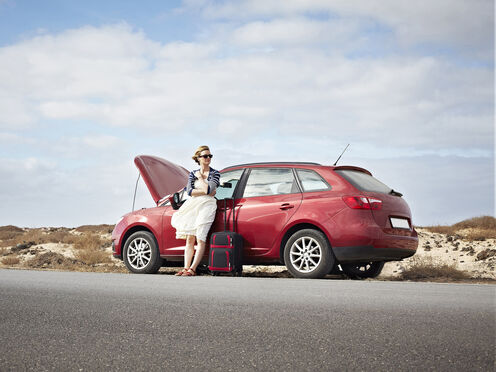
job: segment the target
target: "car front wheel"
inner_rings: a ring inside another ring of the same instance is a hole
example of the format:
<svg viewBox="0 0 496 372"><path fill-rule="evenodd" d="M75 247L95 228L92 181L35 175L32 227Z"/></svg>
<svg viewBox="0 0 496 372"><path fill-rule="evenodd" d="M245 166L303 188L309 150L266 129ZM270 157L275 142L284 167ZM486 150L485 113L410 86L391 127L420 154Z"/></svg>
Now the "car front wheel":
<svg viewBox="0 0 496 372"><path fill-rule="evenodd" d="M288 270L295 278L322 278L331 271L334 265L335 261L330 245L322 232L311 229L303 229L293 234L285 245L284 254L285 263Z"/></svg>
<svg viewBox="0 0 496 372"><path fill-rule="evenodd" d="M131 272L138 273L145 273L147 274L156 273L162 265L162 260L160 256L157 244L154 237L150 232L144 231L140 231L132 234L127 240L124 247L124 252L123 259L126 266Z"/></svg>
<svg viewBox="0 0 496 372"><path fill-rule="evenodd" d="M352 279L357 278L374 278L378 276L381 272L384 266L384 262L380 261L378 262L371 262L348 264L341 264L342 269L345 274Z"/></svg>

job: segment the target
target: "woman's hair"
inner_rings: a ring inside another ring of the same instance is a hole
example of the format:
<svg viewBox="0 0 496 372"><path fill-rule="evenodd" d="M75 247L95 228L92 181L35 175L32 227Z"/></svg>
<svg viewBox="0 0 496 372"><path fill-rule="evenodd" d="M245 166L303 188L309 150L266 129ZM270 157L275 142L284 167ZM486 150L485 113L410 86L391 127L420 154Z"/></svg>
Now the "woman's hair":
<svg viewBox="0 0 496 372"><path fill-rule="evenodd" d="M198 148L195 153L193 157L192 158L197 164L201 164L200 163L198 159L201 153L201 152L206 150L210 151L209 147L205 145L199 147Z"/></svg>

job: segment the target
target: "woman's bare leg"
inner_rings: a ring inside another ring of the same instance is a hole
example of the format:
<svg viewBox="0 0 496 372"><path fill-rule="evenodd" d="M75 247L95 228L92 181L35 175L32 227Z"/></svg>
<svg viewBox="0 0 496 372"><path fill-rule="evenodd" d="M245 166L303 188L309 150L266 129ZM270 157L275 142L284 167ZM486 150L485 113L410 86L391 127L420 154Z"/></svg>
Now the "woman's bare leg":
<svg viewBox="0 0 496 372"><path fill-rule="evenodd" d="M198 248L195 254L194 260L191 266L191 270L192 268L195 272L197 267L200 264L201 260L202 260L206 245L206 242L201 240L198 240Z"/></svg>
<svg viewBox="0 0 496 372"><path fill-rule="evenodd" d="M188 235L186 240L186 244L184 256L184 267L186 268L190 268L191 262L193 258L194 252L195 236L193 235Z"/></svg>

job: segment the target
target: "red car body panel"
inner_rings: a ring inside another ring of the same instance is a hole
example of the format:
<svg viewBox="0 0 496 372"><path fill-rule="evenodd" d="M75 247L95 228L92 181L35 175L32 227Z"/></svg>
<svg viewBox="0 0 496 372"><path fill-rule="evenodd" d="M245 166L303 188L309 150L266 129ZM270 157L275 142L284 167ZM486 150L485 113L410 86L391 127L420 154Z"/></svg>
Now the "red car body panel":
<svg viewBox="0 0 496 372"><path fill-rule="evenodd" d="M350 166L326 166L309 163L266 163L242 165L226 168L221 173L237 169L274 168L309 169L315 171L331 186L329 190L284 194L250 197L238 197L235 202L236 224L236 231L242 235L244 240L244 264L266 264L283 263L282 249L289 233L302 226L316 228L325 234L338 261L343 263L352 262L400 260L415 254L418 244L418 237L412 223L410 209L405 201L398 196L375 192L359 191L335 171L340 170L349 170L372 175L369 171L362 168ZM175 229L170 226L171 215L176 212L170 205L144 209L127 214L116 226L112 235L114 252L114 256L122 257L121 251L127 237L139 228L150 230L157 240L161 257L171 261L183 261L185 240L175 239ZM139 156L135 161L154 199L157 203L166 196L181 189L186 185L188 173L186 169L156 157ZM347 195L375 198L382 201L382 208L378 210L352 209L342 199ZM210 232L224 231L224 201L219 199L216 217ZM390 221L391 216L408 220L409 229L392 228ZM232 205L229 200L226 215L228 229L232 227ZM204 257L208 259L208 248Z"/></svg>

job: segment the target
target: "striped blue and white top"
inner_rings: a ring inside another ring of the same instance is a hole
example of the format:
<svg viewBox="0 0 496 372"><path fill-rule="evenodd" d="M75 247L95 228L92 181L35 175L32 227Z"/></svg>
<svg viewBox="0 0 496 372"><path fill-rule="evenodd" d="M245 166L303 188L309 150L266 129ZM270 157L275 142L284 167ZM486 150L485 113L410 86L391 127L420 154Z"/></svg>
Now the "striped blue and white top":
<svg viewBox="0 0 496 372"><path fill-rule="evenodd" d="M210 168L208 177L207 178L208 187L207 194L211 194L209 193L214 190L219 186L220 182L220 172L212 168ZM201 169L197 169L190 172L187 185L186 187L186 191L189 196L191 196L192 191L194 188L194 184L197 178L196 179L195 173Z"/></svg>

